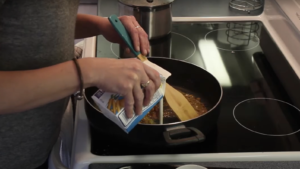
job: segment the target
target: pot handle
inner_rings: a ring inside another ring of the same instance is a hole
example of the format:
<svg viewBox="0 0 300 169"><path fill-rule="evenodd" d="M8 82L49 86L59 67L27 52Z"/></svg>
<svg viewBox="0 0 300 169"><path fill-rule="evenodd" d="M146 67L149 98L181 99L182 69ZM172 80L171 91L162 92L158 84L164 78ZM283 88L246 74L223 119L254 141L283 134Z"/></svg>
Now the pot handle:
<svg viewBox="0 0 300 169"><path fill-rule="evenodd" d="M169 146L173 146L189 144L191 143L202 142L205 140L205 136L202 132L197 129L193 127L189 127L185 128L181 128L168 131L165 131L163 134L166 142Z"/></svg>

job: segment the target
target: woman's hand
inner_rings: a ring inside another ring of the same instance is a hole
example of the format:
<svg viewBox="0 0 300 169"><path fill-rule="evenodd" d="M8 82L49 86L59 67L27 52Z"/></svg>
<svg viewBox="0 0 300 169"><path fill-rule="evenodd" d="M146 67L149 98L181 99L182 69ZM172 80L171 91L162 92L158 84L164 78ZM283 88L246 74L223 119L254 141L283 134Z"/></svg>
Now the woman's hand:
<svg viewBox="0 0 300 169"><path fill-rule="evenodd" d="M133 111L134 109L136 114L140 115L142 112L142 107L148 105L152 99L154 94L159 88L161 83L159 73L155 70L143 63L139 60L134 58L126 59L119 59L97 58L96 60L92 59L90 65L89 63L90 71L94 71L93 75L94 79L93 84L107 92L118 93L125 97L125 110L127 117L132 117ZM141 87L142 84L146 84L149 80L148 86L143 89Z"/></svg>
<svg viewBox="0 0 300 169"><path fill-rule="evenodd" d="M133 39L133 44L135 48L135 50L140 52L144 55L148 54L150 50L149 42L147 33L145 32L143 28L139 25L134 16L123 16L119 17L120 22L121 21L131 37L132 41ZM113 27L110 23L108 19L105 25L106 26L101 25L101 32L104 37L109 41L113 42L114 43L119 43L122 47L127 48L127 52L129 50L127 46Z"/></svg>
<svg viewBox="0 0 300 169"><path fill-rule="evenodd" d="M102 35L109 41L115 43L119 43L122 47L127 48L126 51L129 51L129 49L119 35L115 30L108 19L103 17L92 15L82 14L78 14L76 18L75 38L78 39L94 36ZM134 46L136 51L137 51L141 52L144 56L148 54L150 50L149 42L147 33L144 31L142 27L140 27L134 16L120 16L119 18L130 35L133 41Z"/></svg>

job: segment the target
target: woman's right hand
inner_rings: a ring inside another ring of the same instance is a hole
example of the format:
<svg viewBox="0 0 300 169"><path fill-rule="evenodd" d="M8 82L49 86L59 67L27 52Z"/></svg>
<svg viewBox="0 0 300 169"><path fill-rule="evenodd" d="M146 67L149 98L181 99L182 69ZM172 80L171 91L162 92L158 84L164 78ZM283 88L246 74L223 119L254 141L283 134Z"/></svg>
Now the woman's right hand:
<svg viewBox="0 0 300 169"><path fill-rule="evenodd" d="M159 73L136 58L124 59L95 58L91 64L90 69L93 73L93 85L98 87L107 92L117 93L124 96L125 102L124 106L127 117L132 117L134 109L136 114L140 115L142 112L142 107L148 105L152 99L154 94L159 88L161 83ZM143 89L141 88L141 84L145 84L149 81L150 82L148 86Z"/></svg>

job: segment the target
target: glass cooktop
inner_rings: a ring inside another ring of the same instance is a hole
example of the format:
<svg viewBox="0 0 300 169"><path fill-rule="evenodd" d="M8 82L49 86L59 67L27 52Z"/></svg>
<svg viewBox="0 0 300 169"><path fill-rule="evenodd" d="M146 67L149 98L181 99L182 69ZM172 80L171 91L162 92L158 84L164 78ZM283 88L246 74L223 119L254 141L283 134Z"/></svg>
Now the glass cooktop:
<svg viewBox="0 0 300 169"><path fill-rule="evenodd" d="M206 140L202 143L182 147L159 149L143 147L144 148L135 148L134 145L126 144L120 140L112 140L91 128L92 137L91 152L97 155L122 155L155 154L215 153L240 152L257 152L300 151L300 101L299 80L270 36L261 22L220 22L216 23L173 23L173 28L170 35L156 41L151 41L151 56L166 57L187 61L205 69L214 75L223 87L223 96L220 106L220 116L217 124L214 130L208 135ZM118 58L122 52L117 44L113 44L105 40L103 36L98 36L97 41L97 57L101 57Z"/></svg>

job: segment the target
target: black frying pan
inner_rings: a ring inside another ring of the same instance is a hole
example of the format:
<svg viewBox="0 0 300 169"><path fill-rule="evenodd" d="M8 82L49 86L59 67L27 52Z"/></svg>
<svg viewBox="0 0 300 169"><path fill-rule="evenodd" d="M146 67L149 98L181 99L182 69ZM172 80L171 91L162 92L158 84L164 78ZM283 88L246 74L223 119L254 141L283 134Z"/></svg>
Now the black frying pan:
<svg viewBox="0 0 300 169"><path fill-rule="evenodd" d="M137 144L141 144L151 146L174 146L187 144L204 141L205 137L213 128L218 120L219 112L219 104L222 98L223 91L221 86L214 76L202 68L187 62L166 58L160 58L150 57L149 60L154 63L164 68L172 74L167 80L168 83L174 87L185 92L198 96L203 100L208 108L208 112L196 118L185 121L179 121L175 118L168 119L164 119L164 121L169 121L169 123L163 124L139 124L128 134L126 133L111 121L104 116L94 105L91 97L98 89L95 87L85 89L85 107L87 116L92 127L99 131L99 134L102 133L120 140L120 139Z"/></svg>

